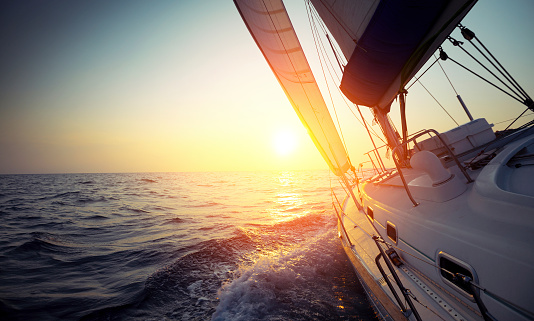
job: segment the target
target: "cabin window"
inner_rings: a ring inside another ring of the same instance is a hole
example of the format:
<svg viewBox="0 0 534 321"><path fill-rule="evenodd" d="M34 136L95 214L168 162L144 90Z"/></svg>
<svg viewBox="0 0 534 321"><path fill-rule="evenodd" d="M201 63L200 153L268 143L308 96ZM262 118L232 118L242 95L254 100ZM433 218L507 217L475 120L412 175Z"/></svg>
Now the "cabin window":
<svg viewBox="0 0 534 321"><path fill-rule="evenodd" d="M470 286L458 279L455 275L460 274L469 277L473 282L478 283L477 277L475 272L473 268L464 262L446 253L440 252L438 255L438 260L439 266L442 270L440 272L441 276L445 283L454 288L461 293L470 298L474 297Z"/></svg>
<svg viewBox="0 0 534 321"><path fill-rule="evenodd" d="M374 220L374 213L372 208L371 207L367 207L367 214L371 220Z"/></svg>
<svg viewBox="0 0 534 321"><path fill-rule="evenodd" d="M388 237L388 238L394 242L396 245L397 243L397 232L396 228L394 224L388 221L387 222L386 232Z"/></svg>

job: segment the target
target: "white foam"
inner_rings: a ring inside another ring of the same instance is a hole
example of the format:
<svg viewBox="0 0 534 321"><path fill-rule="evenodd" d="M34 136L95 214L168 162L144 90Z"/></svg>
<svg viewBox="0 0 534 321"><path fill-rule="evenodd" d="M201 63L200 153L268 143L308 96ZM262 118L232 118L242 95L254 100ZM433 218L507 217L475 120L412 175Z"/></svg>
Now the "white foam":
<svg viewBox="0 0 534 321"><path fill-rule="evenodd" d="M307 241L304 245L298 246L275 253L260 253L258 258L253 265L241 267L237 274L239 277L228 283L224 284L218 293L220 302L211 318L215 321L224 320L242 320L261 319L271 314L274 309L280 304L280 300L287 302L298 301L301 290L306 282L312 282L316 276L316 263L312 257L317 258L318 243L325 244L333 233L327 232ZM323 252L319 250L319 255Z"/></svg>

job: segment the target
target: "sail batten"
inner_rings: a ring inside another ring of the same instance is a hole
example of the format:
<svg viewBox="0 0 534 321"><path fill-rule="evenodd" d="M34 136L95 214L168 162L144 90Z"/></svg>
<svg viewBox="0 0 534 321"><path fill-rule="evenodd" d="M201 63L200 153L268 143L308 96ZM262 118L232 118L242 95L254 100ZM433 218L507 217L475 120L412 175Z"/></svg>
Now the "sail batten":
<svg viewBox="0 0 534 321"><path fill-rule="evenodd" d="M351 166L347 154L311 70L284 6L281 0L233 0L256 43L260 49L301 121L307 130L312 140L332 171L337 175L343 175Z"/></svg>

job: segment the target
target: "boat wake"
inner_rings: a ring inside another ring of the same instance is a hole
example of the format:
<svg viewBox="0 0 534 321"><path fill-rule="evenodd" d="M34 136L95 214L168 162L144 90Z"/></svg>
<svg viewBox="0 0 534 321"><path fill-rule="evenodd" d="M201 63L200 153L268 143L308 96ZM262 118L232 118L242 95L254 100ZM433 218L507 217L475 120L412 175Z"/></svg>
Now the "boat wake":
<svg viewBox="0 0 534 321"><path fill-rule="evenodd" d="M316 213L271 225L237 228L233 237L206 241L191 248L173 263L160 269L149 276L146 282L143 295L136 296L137 301L117 307L96 311L87 316L85 320L98 320L120 318L138 319L155 318L178 318L190 320L250 320L254 319L273 320L290 319L294 320L355 319L373 319L374 313L368 304L336 238L333 219L323 213Z"/></svg>

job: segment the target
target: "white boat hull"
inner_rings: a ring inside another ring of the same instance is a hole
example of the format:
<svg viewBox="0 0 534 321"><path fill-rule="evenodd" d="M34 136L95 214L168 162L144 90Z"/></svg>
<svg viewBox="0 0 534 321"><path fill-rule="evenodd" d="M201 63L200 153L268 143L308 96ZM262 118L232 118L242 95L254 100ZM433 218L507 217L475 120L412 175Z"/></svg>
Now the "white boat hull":
<svg viewBox="0 0 534 321"><path fill-rule="evenodd" d="M340 217L339 231L345 250L361 280L370 292L378 314L384 319L403 320L399 304L386 282L375 261L380 252L373 236L378 236L386 243L379 243L384 249L394 248L402 260L402 266L393 268L401 282L411 293L412 300L422 320L483 320L482 313L473 296L443 275L442 269L455 269L459 272L470 271L473 282L482 289L477 290L490 315L499 320L531 320L534 303L530 295L534 282L534 188L534 168L523 161L523 166L517 166L514 156L534 150L534 134L507 146L483 168L469 173L474 179L473 183L461 182L466 186L463 192L449 200L432 200L432 187L427 187L429 195L425 195L425 186L421 182L426 173L412 169L403 170L405 178L414 193L418 206L414 206L408 198L398 175L368 181L353 192L360 197L363 207L360 211L350 197L346 198L339 213ZM381 263L402 302L404 298L382 258ZM408 319L417 320L412 313L408 312ZM461 177L455 170L451 167L450 171Z"/></svg>

